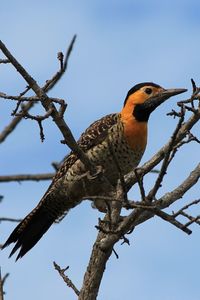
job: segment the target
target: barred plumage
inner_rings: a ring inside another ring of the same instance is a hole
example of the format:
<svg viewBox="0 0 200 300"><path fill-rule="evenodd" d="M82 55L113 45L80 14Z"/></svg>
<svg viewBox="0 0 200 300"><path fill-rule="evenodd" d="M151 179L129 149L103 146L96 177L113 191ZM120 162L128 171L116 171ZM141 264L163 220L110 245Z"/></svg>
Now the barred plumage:
<svg viewBox="0 0 200 300"><path fill-rule="evenodd" d="M184 89L166 90L156 84L147 82L137 85L130 90L125 100L123 109L120 113L110 114L96 121L83 133L78 141L78 145L88 156L91 161L97 166L101 166L105 176L113 187L115 187L119 178L119 168L121 174L124 175L134 169L139 163L146 147L147 137L147 123L150 113L159 105L171 96L184 92ZM11 256L19 247L20 249L17 259L21 257L32 248L55 221L63 216L72 208L79 204L83 198L104 195L110 190L103 190L101 185L95 185L93 181L86 176L87 170L84 165L75 154L70 153L65 159L44 196L34 210L29 214L25 218L13 231L3 246L4 248L11 243L16 243L10 255Z"/></svg>

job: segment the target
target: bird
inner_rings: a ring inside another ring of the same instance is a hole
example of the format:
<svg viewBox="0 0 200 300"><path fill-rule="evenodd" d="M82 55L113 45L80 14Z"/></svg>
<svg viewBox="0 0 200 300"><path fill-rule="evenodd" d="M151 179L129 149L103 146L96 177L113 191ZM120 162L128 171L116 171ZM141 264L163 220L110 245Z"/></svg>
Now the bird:
<svg viewBox="0 0 200 300"><path fill-rule="evenodd" d="M15 244L11 252L9 257L19 250L16 260L22 257L40 240L43 235L57 219L61 218L67 214L69 210L76 206L84 199L93 195L98 196L109 192L109 186L115 188L119 179L120 174L123 176L136 168L141 160L147 144L147 133L148 121L151 114L156 108L168 99L173 96L186 92L186 89L166 89L152 82L145 82L134 85L128 92L125 98L123 106L120 112L109 114L94 122L86 129L77 142L78 146L83 150L95 167L100 165L104 176L108 181L108 190L103 189L101 184L94 184L94 180L87 176L88 171L83 163L75 153L71 152L65 158L60 168L55 175L48 189L38 204L17 226L10 235L2 247L2 249L13 243ZM97 202L98 209L98 202L103 202L100 196Z"/></svg>

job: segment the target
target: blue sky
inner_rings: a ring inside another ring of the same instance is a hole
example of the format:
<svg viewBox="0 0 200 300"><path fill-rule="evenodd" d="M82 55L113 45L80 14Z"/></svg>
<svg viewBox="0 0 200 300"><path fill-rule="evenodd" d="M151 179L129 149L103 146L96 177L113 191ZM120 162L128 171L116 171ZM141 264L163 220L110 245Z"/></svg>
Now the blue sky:
<svg viewBox="0 0 200 300"><path fill-rule="evenodd" d="M199 16L200 6L199 1L85 1L13 1L2 1L0 16L1 39L24 66L39 83L43 84L57 69L58 64L56 58L58 51L64 51L75 33L78 35L74 50L71 56L67 73L50 94L67 100L68 106L65 118L77 138L86 127L93 121L108 113L119 111L127 92L134 84L144 81L153 81L167 88L176 87L188 88L189 92L183 97L189 96L191 89L190 78L193 77L199 84L199 72L200 20ZM193 234L189 237L158 218L154 218L137 228L134 234L130 236L131 247L115 245L121 259L117 260L114 255L109 260L99 295L99 300L107 299L116 300L135 298L139 300L190 300L198 300L200 295L199 276L199 260L200 254L199 229L193 225ZM54 260L63 267L69 265L69 276L80 289L92 245L97 233L94 227L100 214L91 208L89 203L85 201L65 218L61 224L53 226L32 251L16 264L13 259L8 259L9 249L2 252L0 258L3 273L11 272L5 286L6 300L21 299L76 299L71 290L67 288L54 270L52 264ZM48 172L52 171L51 162L61 160L68 151L65 146L60 144L61 134L52 122L47 121L44 126L46 138L44 144L40 142L37 124L25 119L1 147L1 157L0 168L2 174ZM36 205L48 186L48 182L36 183L20 183L1 184L1 192L4 196L4 200L1 204L1 216L23 217ZM152 115L149 126L149 143L142 162L150 158L170 137L176 122L165 114L175 106L177 98L168 101ZM169 191L179 184L197 163L199 150L197 144L185 147L172 164L162 189L162 193ZM10 66L1 66L0 91L12 94L18 94L27 86ZM14 104L0 101L0 131L8 124ZM180 205L199 197L199 186L195 186L181 201ZM0 244L4 241L15 225L2 222ZM150 188L156 175L150 175L145 180L146 190ZM138 189L134 187L129 195L130 199L139 199ZM192 132L197 133L200 128L196 126ZM33 112L39 113L36 107Z"/></svg>

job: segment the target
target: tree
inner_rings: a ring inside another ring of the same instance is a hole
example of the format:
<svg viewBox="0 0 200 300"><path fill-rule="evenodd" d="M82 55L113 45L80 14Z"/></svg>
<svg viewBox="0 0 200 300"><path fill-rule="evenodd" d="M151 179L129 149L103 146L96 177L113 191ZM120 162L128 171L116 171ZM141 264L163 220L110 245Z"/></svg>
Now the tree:
<svg viewBox="0 0 200 300"><path fill-rule="evenodd" d="M188 209L195 205L199 205L200 199L191 200L187 205L183 206L180 205L179 209L171 214L165 211L165 209L172 206L175 202L179 203L179 201L197 182L200 176L200 165L198 161L196 166L190 173L187 178L171 191L160 196L158 195L169 166L175 159L176 153L182 150L185 145L193 142L200 143L199 139L191 132L192 127L199 122L200 116L200 98L199 94L200 90L192 79L192 84L193 90L191 98L177 103L177 111L173 110L168 114L178 120L177 125L169 141L148 161L142 166L134 170L124 178L121 174L117 189L103 198L107 206L107 212L103 219L99 219L99 223L96 227L98 230L98 234L92 250L87 269L85 273L82 287L79 291L65 273L66 269L62 269L54 262L55 268L69 287L73 289L79 300L92 300L96 299L107 262L113 253L118 257L114 249L114 245L119 241L129 244L128 235L134 232L136 227L153 217L157 216L170 223L184 232L188 235L192 233L190 225L194 223L200 225L199 216L194 216L189 213ZM51 79L46 81L45 85L41 88L36 82L10 52L2 42L0 42L0 48L6 58L0 61L3 64L7 63L12 64L27 83L26 89L17 96L0 93L0 97L12 101L16 101L16 107L12 113L13 119L9 125L7 125L0 135L0 142L5 141L6 137L15 130L17 124L24 118L37 122L39 126L41 142L45 135L43 127L43 122L47 119L51 118L59 129L63 137L62 143L66 144L81 160L86 165L92 181L95 178L94 184L107 184L106 178L103 177L101 170L97 170L85 154L78 146L69 128L64 119L64 115L67 107L65 100L56 98L49 97L47 94L58 82L66 70L69 57L75 41L74 36L65 56L60 51L58 54L58 59L60 63L60 69ZM0 176L0 182L51 179L54 174L49 174ZM157 177L151 189L147 193L144 183L144 177L150 172L158 172ZM127 193L136 183L139 186L141 197L140 201L132 201L128 199ZM44 108L46 112L44 115L33 115L29 113L30 109L36 104ZM26 92L33 90L35 96L26 96ZM19 221L11 218L1 218L0 222L6 220L15 221ZM124 207L129 213L124 216L122 212ZM153 169L161 163L159 171ZM1 280L1 287L6 279ZM3 289L1 293L1 299L3 299ZM96 200L94 195L92 200ZM58 164L55 169L60 165Z"/></svg>

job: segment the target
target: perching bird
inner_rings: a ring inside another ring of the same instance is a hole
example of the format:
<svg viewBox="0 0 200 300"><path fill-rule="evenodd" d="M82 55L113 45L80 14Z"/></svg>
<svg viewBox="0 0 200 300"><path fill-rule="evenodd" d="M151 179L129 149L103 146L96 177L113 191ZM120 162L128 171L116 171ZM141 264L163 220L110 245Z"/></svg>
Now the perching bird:
<svg viewBox="0 0 200 300"><path fill-rule="evenodd" d="M138 166L146 147L147 139L147 124L150 114L161 104L166 100L171 97L187 91L186 89L165 89L158 85L151 82L144 82L136 85L130 89L125 99L123 108L120 113L116 113L110 114L93 123L81 136L78 142L79 147L86 153L91 161L97 166L101 166L103 173L113 187L115 187L119 178L119 173L125 175ZM86 175L87 171L84 165L75 154L70 153L65 159L61 167L56 174L50 186L39 203L19 224L14 230L9 237L2 248L4 248L10 244L16 243L10 255L13 255L19 247L20 249L17 259L21 257L29 251L39 240L43 235L56 220L61 217L72 208L79 204L82 200L93 195L98 196L110 191L102 191L101 185L94 185L94 181Z"/></svg>

